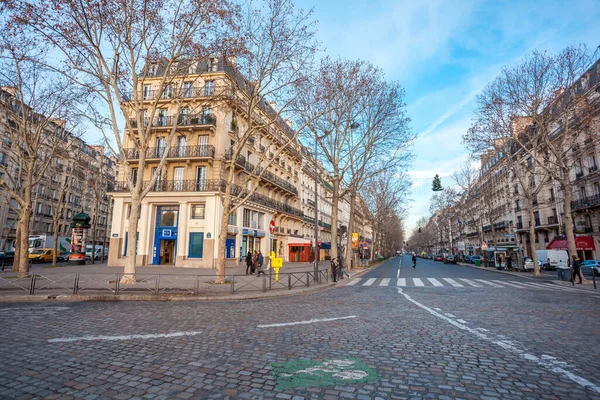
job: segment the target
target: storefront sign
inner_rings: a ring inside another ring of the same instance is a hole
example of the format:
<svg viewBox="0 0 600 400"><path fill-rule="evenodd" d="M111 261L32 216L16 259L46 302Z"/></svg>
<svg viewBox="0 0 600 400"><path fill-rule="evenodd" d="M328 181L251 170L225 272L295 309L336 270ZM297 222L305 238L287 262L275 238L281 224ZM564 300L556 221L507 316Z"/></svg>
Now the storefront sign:
<svg viewBox="0 0 600 400"><path fill-rule="evenodd" d="M248 235L248 230L247 228L243 228L242 231L242 235Z"/></svg>

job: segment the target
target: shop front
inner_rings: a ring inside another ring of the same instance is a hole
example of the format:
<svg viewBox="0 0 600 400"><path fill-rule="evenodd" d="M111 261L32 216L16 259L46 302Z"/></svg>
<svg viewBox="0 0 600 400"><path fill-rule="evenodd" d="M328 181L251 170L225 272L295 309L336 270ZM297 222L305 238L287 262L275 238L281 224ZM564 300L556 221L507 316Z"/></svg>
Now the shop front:
<svg viewBox="0 0 600 400"><path fill-rule="evenodd" d="M241 254L245 255L249 252L262 251L261 245L265 237L265 232L260 230L244 228L242 230L242 237Z"/></svg>
<svg viewBox="0 0 600 400"><path fill-rule="evenodd" d="M178 231L178 220L179 206L157 206L156 223L152 255L152 265L175 265Z"/></svg>
<svg viewBox="0 0 600 400"><path fill-rule="evenodd" d="M581 260L594 259L594 253L596 249L593 236L575 236L575 248L576 246L578 256ZM568 251L568 245L566 237L562 236L558 237L555 237L546 247L547 250L564 250Z"/></svg>
<svg viewBox="0 0 600 400"><path fill-rule="evenodd" d="M311 259L312 246L312 242L309 240L301 238L297 238L291 237L288 242L289 262L310 262L312 258Z"/></svg>

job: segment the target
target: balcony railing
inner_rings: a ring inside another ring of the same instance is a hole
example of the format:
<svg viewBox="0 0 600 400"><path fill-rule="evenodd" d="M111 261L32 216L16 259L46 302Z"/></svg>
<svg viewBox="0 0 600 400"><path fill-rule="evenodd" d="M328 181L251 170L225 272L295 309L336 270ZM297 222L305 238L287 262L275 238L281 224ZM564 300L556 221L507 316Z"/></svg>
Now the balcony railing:
<svg viewBox="0 0 600 400"><path fill-rule="evenodd" d="M313 200L309 199L307 201L308 205L313 207L315 206L315 202Z"/></svg>
<svg viewBox="0 0 600 400"><path fill-rule="evenodd" d="M487 226L483 226L482 229L484 232L489 231L492 229L491 226L492 225L485 225Z"/></svg>
<svg viewBox="0 0 600 400"><path fill-rule="evenodd" d="M551 225L558 224L557 219L557 218L553 216L549 216L548 219L548 225Z"/></svg>
<svg viewBox="0 0 600 400"><path fill-rule="evenodd" d="M598 170L598 166L596 165L589 167L589 173L590 173L594 172Z"/></svg>
<svg viewBox="0 0 600 400"><path fill-rule="evenodd" d="M191 115L167 116L158 116L153 119L149 118L142 118L142 122L145 127L151 126L152 127L171 127L175 125L180 126L216 126L216 117L211 114L189 114ZM138 128L137 119L129 119L130 128Z"/></svg>
<svg viewBox="0 0 600 400"><path fill-rule="evenodd" d="M196 157L205 158L210 158L214 157L215 151L215 147L211 145L198 145L196 146L175 146L170 148L168 153L167 158L192 158ZM164 147L151 147L146 150L145 157L147 159L154 159L161 158L167 149ZM139 151L135 148L124 149L128 160L134 160L139 158Z"/></svg>
<svg viewBox="0 0 600 400"><path fill-rule="evenodd" d="M584 233L593 233L593 227L585 227L584 229Z"/></svg>
<svg viewBox="0 0 600 400"><path fill-rule="evenodd" d="M507 226L507 222L505 221L500 221L502 222L494 223L494 229L498 229L505 228Z"/></svg>
<svg viewBox="0 0 600 400"><path fill-rule="evenodd" d="M164 89L141 90L137 92L138 96L138 100L154 100L158 98L166 100L177 98L189 98L213 96L215 91L213 86L203 86L195 85L190 87L174 88L170 90L168 88ZM131 101L133 96L133 92L127 92L122 94L122 101Z"/></svg>
<svg viewBox="0 0 600 400"><path fill-rule="evenodd" d="M572 211L593 207L600 206L600 194L597 194L592 196L588 196L584 198L579 200L571 201L571 209Z"/></svg>
<svg viewBox="0 0 600 400"><path fill-rule="evenodd" d="M226 182L223 180L163 180L155 182L151 189L150 192L219 192L224 193L226 188ZM301 218L304 216L303 211L265 196L258 193L254 193L247 199L251 202L258 204ZM231 185L231 195L237 197L246 197L248 194L248 190L238 185ZM118 182L115 188L114 192L129 192L129 187L127 182ZM144 182L144 188L149 187L149 182Z"/></svg>
<svg viewBox="0 0 600 400"><path fill-rule="evenodd" d="M522 222L518 222L517 225L517 229L524 229L523 224Z"/></svg>
<svg viewBox="0 0 600 400"><path fill-rule="evenodd" d="M262 174L262 179L270 182L298 196L298 191L296 187L283 179L275 175L269 171L265 171ZM254 171L254 175L259 176L263 170L262 166L257 168L254 164L249 163L244 156L238 155L235 164L243 168L247 171L250 172ZM226 151L224 155L225 160L231 161L233 152L231 148L230 150Z"/></svg>
<svg viewBox="0 0 600 400"><path fill-rule="evenodd" d="M579 179L583 177L584 176L584 172L583 171L580 171L576 172L576 179Z"/></svg>

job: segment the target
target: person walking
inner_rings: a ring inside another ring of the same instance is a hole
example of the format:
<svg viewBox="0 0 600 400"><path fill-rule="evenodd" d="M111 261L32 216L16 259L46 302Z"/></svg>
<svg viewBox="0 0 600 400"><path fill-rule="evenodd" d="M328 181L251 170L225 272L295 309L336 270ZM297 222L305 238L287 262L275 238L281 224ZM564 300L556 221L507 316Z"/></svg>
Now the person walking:
<svg viewBox="0 0 600 400"><path fill-rule="evenodd" d="M337 258L333 258L331 261L331 274L333 281L333 282L337 282L338 265Z"/></svg>
<svg viewBox="0 0 600 400"><path fill-rule="evenodd" d="M257 277L260 276L261 272L264 276L265 274L265 273L262 268L264 262L264 258L261 251L259 249L257 256Z"/></svg>
<svg viewBox="0 0 600 400"><path fill-rule="evenodd" d="M579 280L578 284L582 284L582 279L581 272L580 261L577 255L572 256L573 260L572 265L573 271L572 282L575 283L575 279L578 278Z"/></svg>
<svg viewBox="0 0 600 400"><path fill-rule="evenodd" d="M416 265L417 261L416 253L414 252L413 251L412 256L413 269L416 269Z"/></svg>
<svg viewBox="0 0 600 400"><path fill-rule="evenodd" d="M343 258L338 258L340 257L336 258L339 260L338 263L339 275L340 279L344 279L344 275L349 278L350 277L348 273L346 272L344 263Z"/></svg>
<svg viewBox="0 0 600 400"><path fill-rule="evenodd" d="M248 253L245 259L246 265L246 275L248 275L250 270L250 273L252 273L252 252L250 251L248 251Z"/></svg>
<svg viewBox="0 0 600 400"><path fill-rule="evenodd" d="M258 265L258 253L255 249L252 259L252 265L251 272L253 275L256 270Z"/></svg>

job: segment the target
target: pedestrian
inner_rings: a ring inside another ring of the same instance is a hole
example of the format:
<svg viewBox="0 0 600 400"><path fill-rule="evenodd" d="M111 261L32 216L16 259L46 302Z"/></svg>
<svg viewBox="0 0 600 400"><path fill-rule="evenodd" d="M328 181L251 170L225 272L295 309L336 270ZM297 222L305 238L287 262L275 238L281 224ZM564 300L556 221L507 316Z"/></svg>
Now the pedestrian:
<svg viewBox="0 0 600 400"><path fill-rule="evenodd" d="M346 272L345 267L343 260L343 258L339 258L338 256L338 260L339 274L340 279L344 279L344 275L349 278L349 274Z"/></svg>
<svg viewBox="0 0 600 400"><path fill-rule="evenodd" d="M416 269L416 265L417 261L416 253L414 252L413 251L412 256L413 269Z"/></svg>
<svg viewBox="0 0 600 400"><path fill-rule="evenodd" d="M257 269L258 263L258 253L255 249L252 259L252 267L251 272L253 275L256 269Z"/></svg>
<svg viewBox="0 0 600 400"><path fill-rule="evenodd" d="M252 252L250 251L248 251L248 253L245 259L246 265L246 275L248 275L250 270L250 273L252 273Z"/></svg>
<svg viewBox="0 0 600 400"><path fill-rule="evenodd" d="M582 284L582 279L581 272L580 263L579 259L577 255L573 255L573 260L572 264L573 272L572 282L575 283L575 279L579 277L579 282L576 283L581 284Z"/></svg>
<svg viewBox="0 0 600 400"><path fill-rule="evenodd" d="M337 276L338 270L337 272L338 266L337 258L333 258L331 261L331 274L333 281L333 282L337 282Z"/></svg>
<svg viewBox="0 0 600 400"><path fill-rule="evenodd" d="M511 255L507 257L506 262L507 268L508 270L512 270L512 255Z"/></svg>
<svg viewBox="0 0 600 400"><path fill-rule="evenodd" d="M261 251L259 249L257 256L257 266L256 271L257 269L257 277L260 276L261 272L264 276L265 274L265 273L262 269L263 264L264 262L264 258Z"/></svg>

